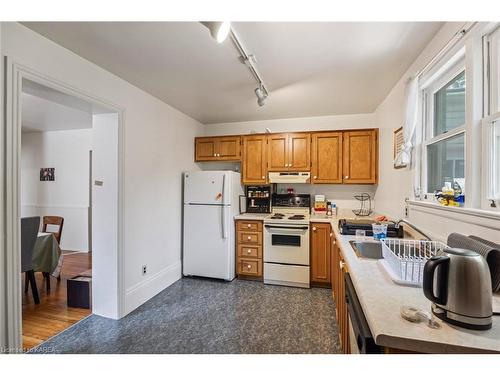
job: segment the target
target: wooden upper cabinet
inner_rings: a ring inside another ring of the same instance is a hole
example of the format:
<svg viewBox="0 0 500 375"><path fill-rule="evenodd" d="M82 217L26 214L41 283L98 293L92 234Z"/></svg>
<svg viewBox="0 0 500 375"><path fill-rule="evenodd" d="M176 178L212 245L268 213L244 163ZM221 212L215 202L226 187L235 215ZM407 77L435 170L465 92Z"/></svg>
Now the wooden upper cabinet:
<svg viewBox="0 0 500 375"><path fill-rule="evenodd" d="M237 161L241 160L241 150L240 146L241 140L241 136L225 136L221 137L201 137L195 138L195 161Z"/></svg>
<svg viewBox="0 0 500 375"><path fill-rule="evenodd" d="M267 136L268 148L268 171L282 171L288 169L288 133L281 134L272 134Z"/></svg>
<svg viewBox="0 0 500 375"><path fill-rule="evenodd" d="M311 283L318 284L330 285L331 281L331 238L333 234L332 232L330 223L311 223L310 257L311 261Z"/></svg>
<svg viewBox="0 0 500 375"><path fill-rule="evenodd" d="M310 170L310 133L282 133L278 134L272 134L268 135L268 159L269 163L268 168L269 171L306 171Z"/></svg>
<svg viewBox="0 0 500 375"><path fill-rule="evenodd" d="M312 134L311 151L311 182L315 184L329 184L342 183L342 132L328 132L314 133Z"/></svg>
<svg viewBox="0 0 500 375"><path fill-rule="evenodd" d="M355 131L347 131L343 132L343 183L348 184L372 184L377 183L378 175L378 129Z"/></svg>
<svg viewBox="0 0 500 375"><path fill-rule="evenodd" d="M288 142L288 169L296 171L310 171L310 151L311 137L310 133L289 133Z"/></svg>
<svg viewBox="0 0 500 375"><path fill-rule="evenodd" d="M216 159L216 138L195 138L195 161L208 161Z"/></svg>
<svg viewBox="0 0 500 375"><path fill-rule="evenodd" d="M248 136L243 136L242 180L243 184L265 184L267 181L267 139L266 135L252 135Z"/></svg>
<svg viewBox="0 0 500 375"><path fill-rule="evenodd" d="M241 156L241 151L240 147L241 141L241 137L237 136L233 136L229 137L222 137L218 139L218 148L217 152L218 156L218 160L240 160Z"/></svg>

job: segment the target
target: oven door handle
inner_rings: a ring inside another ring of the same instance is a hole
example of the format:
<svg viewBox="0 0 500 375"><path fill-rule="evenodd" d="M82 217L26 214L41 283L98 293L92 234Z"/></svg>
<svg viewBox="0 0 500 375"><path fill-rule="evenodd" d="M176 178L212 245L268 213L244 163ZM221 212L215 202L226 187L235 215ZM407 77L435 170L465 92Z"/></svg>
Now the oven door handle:
<svg viewBox="0 0 500 375"><path fill-rule="evenodd" d="M265 225L266 228L273 228L282 229L295 230L299 229L302 230L306 230L310 228L307 226L303 226L291 227L287 226L269 225Z"/></svg>

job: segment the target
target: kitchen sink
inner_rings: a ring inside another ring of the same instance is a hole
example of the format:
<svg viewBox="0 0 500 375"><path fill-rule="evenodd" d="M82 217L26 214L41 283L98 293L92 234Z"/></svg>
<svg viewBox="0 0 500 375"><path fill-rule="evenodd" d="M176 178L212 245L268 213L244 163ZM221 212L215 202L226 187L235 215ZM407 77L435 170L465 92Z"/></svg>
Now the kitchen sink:
<svg viewBox="0 0 500 375"><path fill-rule="evenodd" d="M383 259L382 250L382 246L380 242L376 241L366 241L350 240L349 242L354 251L358 257L362 258L377 259Z"/></svg>

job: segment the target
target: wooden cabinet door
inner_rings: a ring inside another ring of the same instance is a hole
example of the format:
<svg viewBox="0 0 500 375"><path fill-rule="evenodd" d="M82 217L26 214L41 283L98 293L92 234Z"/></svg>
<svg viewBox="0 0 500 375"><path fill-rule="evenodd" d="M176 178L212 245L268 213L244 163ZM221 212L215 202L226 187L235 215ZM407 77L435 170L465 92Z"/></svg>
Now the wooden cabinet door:
<svg viewBox="0 0 500 375"><path fill-rule="evenodd" d="M310 253L311 263L311 283L317 283L325 285L329 285L331 276L330 272L331 254L330 246L331 242L331 227L330 223L311 223L311 244L310 248L311 254Z"/></svg>
<svg viewBox="0 0 500 375"><path fill-rule="evenodd" d="M215 160L218 158L216 157L217 149L216 151L217 138L207 138L203 137L201 138L195 138L195 161L206 161Z"/></svg>
<svg viewBox="0 0 500 375"><path fill-rule="evenodd" d="M283 133L279 134L272 134L267 136L268 160L268 171L283 171L288 169L288 133Z"/></svg>
<svg viewBox="0 0 500 375"><path fill-rule="evenodd" d="M242 178L244 184L266 184L267 179L266 135L251 135L249 136L243 136L243 148L242 171L243 173Z"/></svg>
<svg viewBox="0 0 500 375"><path fill-rule="evenodd" d="M232 160L240 160L241 158L240 143L241 141L239 136L221 137L217 139L217 146L216 148L217 160L225 161Z"/></svg>
<svg viewBox="0 0 500 375"><path fill-rule="evenodd" d="M377 183L378 171L378 131L375 129L366 131L347 131L343 133L343 168L344 174L343 183L350 184L370 184Z"/></svg>
<svg viewBox="0 0 500 375"><path fill-rule="evenodd" d="M288 169L294 171L310 171L310 151L311 137L310 133L289 133L288 140Z"/></svg>
<svg viewBox="0 0 500 375"><path fill-rule="evenodd" d="M311 182L317 184L325 184L342 183L342 132L321 132L321 133L312 133L311 164Z"/></svg>

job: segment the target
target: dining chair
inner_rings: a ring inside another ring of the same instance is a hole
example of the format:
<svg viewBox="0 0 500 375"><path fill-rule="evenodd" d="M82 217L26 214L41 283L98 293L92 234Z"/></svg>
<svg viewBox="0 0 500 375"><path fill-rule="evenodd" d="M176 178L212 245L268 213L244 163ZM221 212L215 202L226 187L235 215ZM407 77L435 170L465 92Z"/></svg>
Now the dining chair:
<svg viewBox="0 0 500 375"><path fill-rule="evenodd" d="M61 243L61 239L64 222L64 218L59 216L43 216L42 232L48 233L52 233L56 239L59 244ZM46 288L48 294L50 291L50 273L44 271L43 275L46 283ZM54 232L47 229L49 225L53 226L57 226L57 231ZM60 276L57 277L58 281L60 281Z"/></svg>
<svg viewBox="0 0 500 375"><path fill-rule="evenodd" d="M29 284L31 284L31 288L35 305L40 303L33 266L32 258L35 244L37 237L40 224L40 217L26 217L21 219L21 272L25 272L25 292L27 292Z"/></svg>

